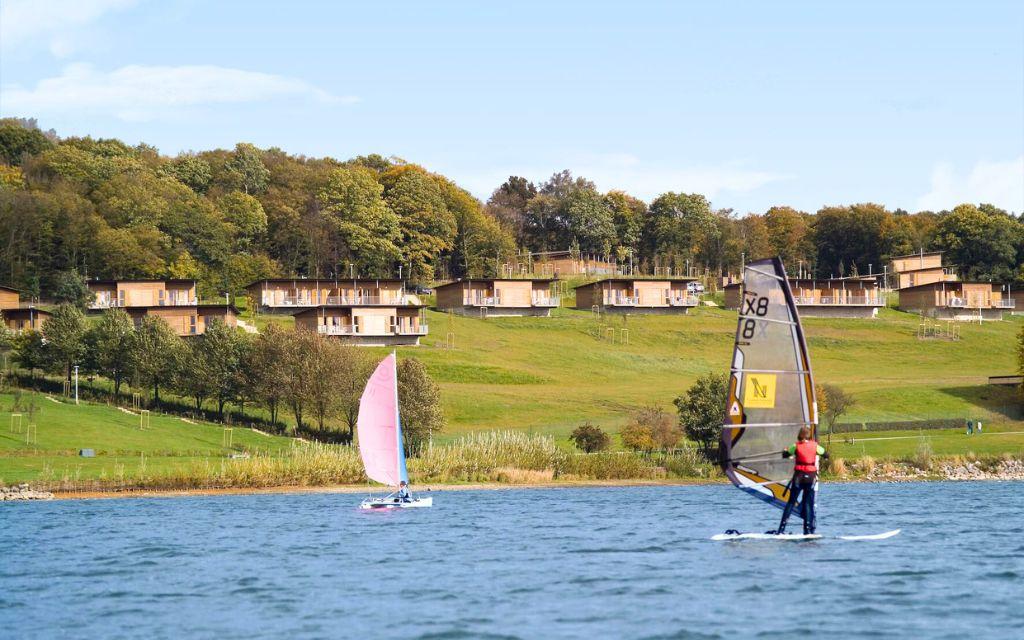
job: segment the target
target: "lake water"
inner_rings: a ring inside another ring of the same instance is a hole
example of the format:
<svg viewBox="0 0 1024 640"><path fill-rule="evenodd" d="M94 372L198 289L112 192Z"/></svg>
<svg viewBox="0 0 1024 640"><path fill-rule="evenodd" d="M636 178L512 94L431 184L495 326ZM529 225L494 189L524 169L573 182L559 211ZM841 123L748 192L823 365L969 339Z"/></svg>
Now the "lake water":
<svg viewBox="0 0 1024 640"><path fill-rule="evenodd" d="M92 638L723 638L756 637L907 638L1024 637L1024 483L924 483L891 485L828 485L821 491L819 532L826 534L874 533L902 527L901 536L877 542L711 542L708 537L727 528L760 531L776 526L779 512L727 486L434 492L435 508L391 513L357 512L358 495L316 494L65 501L0 505L0 636L7 638L87 637Z"/></svg>

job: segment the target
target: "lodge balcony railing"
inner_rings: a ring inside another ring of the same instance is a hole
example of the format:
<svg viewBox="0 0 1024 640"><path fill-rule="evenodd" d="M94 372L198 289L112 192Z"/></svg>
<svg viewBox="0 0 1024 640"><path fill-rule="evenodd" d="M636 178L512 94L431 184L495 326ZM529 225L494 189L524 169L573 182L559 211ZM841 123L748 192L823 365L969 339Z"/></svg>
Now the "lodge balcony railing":
<svg viewBox="0 0 1024 640"><path fill-rule="evenodd" d="M199 303L197 298L174 298L170 299L158 300L151 305L130 304L125 301L117 299L96 299L89 305L89 309L126 308L136 306L154 306L165 307L188 306L194 306Z"/></svg>
<svg viewBox="0 0 1024 640"><path fill-rule="evenodd" d="M264 297L262 304L268 307L306 307L323 305L336 306L359 305L368 305L403 306L410 303L409 297L405 295L383 296L359 295L321 296L310 295L312 296L285 296L281 299L270 296Z"/></svg>
<svg viewBox="0 0 1024 640"><path fill-rule="evenodd" d="M816 305L839 306L884 306L881 296L794 296L795 303L799 305Z"/></svg>
<svg viewBox="0 0 1024 640"><path fill-rule="evenodd" d="M699 303L699 297L691 295L680 295L678 296L668 296L666 299L666 303L673 306L696 307Z"/></svg>
<svg viewBox="0 0 1024 640"><path fill-rule="evenodd" d="M468 296L464 298L463 306L493 307L501 305L501 296Z"/></svg>

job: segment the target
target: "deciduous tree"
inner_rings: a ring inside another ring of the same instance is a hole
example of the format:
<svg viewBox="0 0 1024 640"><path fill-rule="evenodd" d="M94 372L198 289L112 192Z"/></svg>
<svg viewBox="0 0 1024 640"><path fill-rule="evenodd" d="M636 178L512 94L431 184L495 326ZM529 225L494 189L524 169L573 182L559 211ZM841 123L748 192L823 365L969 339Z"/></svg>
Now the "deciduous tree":
<svg viewBox="0 0 1024 640"><path fill-rule="evenodd" d="M131 367L134 325L131 319L123 309L112 308L105 311L98 322L87 331L86 341L88 348L88 360L90 370L111 380L114 384L115 401L119 395L120 388Z"/></svg>
<svg viewBox="0 0 1024 640"><path fill-rule="evenodd" d="M67 381L71 380L73 366L81 362L86 352L85 336L86 332L85 317L81 310L71 304L61 304L54 311L51 316L45 320L42 326L42 332L47 344L47 352L56 369L61 371L65 374Z"/></svg>
<svg viewBox="0 0 1024 640"><path fill-rule="evenodd" d="M686 393L676 398L674 402L679 414L679 422L687 437L697 443L701 453L708 461L716 462L718 445L728 392L728 378L725 374L709 373L699 377Z"/></svg>
<svg viewBox="0 0 1024 640"><path fill-rule="evenodd" d="M164 319L148 316L143 318L136 331L132 334L131 367L134 383L152 390L154 407L160 408L160 389L173 382L178 374L178 368L182 363L184 345Z"/></svg>
<svg viewBox="0 0 1024 640"><path fill-rule="evenodd" d="M411 452L417 451L424 443L429 441L433 433L441 431L444 427L445 422L440 403L440 389L429 375L424 364L416 358L402 358L398 364L398 388L400 412L402 423L402 430L405 448Z"/></svg>

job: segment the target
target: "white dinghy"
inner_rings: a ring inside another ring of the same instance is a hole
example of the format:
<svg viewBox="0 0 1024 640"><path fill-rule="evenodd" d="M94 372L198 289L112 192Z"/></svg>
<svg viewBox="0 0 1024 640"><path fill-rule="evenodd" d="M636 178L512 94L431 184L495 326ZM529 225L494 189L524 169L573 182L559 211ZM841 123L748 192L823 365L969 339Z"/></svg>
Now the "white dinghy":
<svg viewBox="0 0 1024 640"><path fill-rule="evenodd" d="M409 483L403 444L398 400L396 355L392 353L380 363L368 381L360 400L357 428L359 448L367 476L372 480L395 488L402 482ZM360 509L400 509L432 507L432 497L423 498L403 497L396 491L386 496L366 499L360 504Z"/></svg>

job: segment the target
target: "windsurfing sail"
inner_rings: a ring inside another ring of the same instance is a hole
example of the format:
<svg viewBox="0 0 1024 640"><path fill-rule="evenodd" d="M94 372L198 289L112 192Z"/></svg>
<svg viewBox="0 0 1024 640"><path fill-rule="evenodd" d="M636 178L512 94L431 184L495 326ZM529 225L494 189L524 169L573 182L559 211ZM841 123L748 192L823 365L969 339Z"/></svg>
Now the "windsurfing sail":
<svg viewBox="0 0 1024 640"><path fill-rule="evenodd" d="M781 259L776 257L746 264L743 276L743 287L720 451L722 468L731 481L739 488L779 508L784 508L789 496L789 482L793 473L793 460L782 458L781 452L795 442L800 428L807 426L815 433L818 420L814 384L805 341L798 314Z"/></svg>
<svg viewBox="0 0 1024 640"><path fill-rule="evenodd" d="M381 362L369 379L361 397L357 422L358 444L367 475L370 479L391 486L397 486L401 480L408 481L401 429L398 400L396 355L392 353Z"/></svg>

